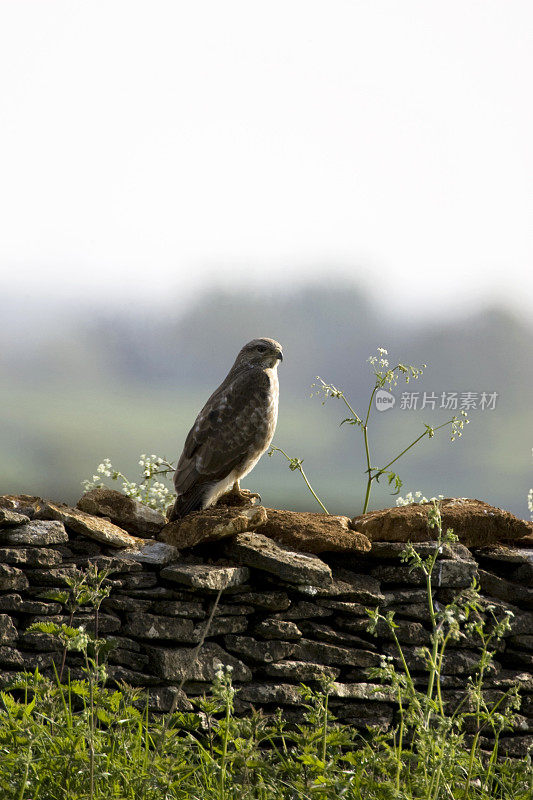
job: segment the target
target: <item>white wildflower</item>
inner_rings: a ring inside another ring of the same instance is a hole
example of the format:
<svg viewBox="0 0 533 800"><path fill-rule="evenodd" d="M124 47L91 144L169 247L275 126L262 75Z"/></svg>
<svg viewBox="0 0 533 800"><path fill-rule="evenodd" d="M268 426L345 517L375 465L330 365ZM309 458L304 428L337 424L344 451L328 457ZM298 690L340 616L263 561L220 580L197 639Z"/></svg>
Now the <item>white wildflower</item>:
<svg viewBox="0 0 533 800"><path fill-rule="evenodd" d="M396 506L405 506L416 503L419 504L426 504L439 501L443 499L443 495L442 494L428 498L424 496L420 491L409 492L403 497L398 497L396 501Z"/></svg>

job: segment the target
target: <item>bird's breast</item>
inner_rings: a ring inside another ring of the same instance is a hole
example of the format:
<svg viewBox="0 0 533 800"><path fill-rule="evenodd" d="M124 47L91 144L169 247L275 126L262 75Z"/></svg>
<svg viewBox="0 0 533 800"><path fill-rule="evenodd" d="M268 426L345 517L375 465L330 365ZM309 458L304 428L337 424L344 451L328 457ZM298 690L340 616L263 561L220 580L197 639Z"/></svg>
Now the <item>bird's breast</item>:
<svg viewBox="0 0 533 800"><path fill-rule="evenodd" d="M269 440L273 437L277 422L279 398L279 385L277 369L273 368L265 370L269 380L268 388L266 393L263 419L266 428L265 432L266 436Z"/></svg>

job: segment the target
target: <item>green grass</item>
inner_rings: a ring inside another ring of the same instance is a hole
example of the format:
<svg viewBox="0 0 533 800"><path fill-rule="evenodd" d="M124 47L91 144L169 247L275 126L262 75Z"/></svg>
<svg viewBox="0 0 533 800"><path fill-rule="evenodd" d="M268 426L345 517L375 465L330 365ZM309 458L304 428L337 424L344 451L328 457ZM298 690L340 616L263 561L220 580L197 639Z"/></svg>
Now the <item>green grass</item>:
<svg viewBox="0 0 533 800"><path fill-rule="evenodd" d="M374 731L363 737L351 727L337 724L327 707L327 689L304 692L305 720L299 725L287 725L281 718L268 720L255 712L238 719L232 712L232 690L224 678L215 685L212 697L202 700L197 713L175 713L168 718L150 719L138 694L132 690L108 691L85 680L58 685L35 674L18 679L18 691L3 692L0 716L0 795L3 800L186 800L269 800L317 798L324 800L382 800L389 798L424 800L530 800L533 784L527 761L493 760L458 734L445 733L437 726L426 735L416 733L410 743L404 729L404 743L400 742L398 729L392 734Z"/></svg>
<svg viewBox="0 0 533 800"><path fill-rule="evenodd" d="M413 680L395 632L394 614L369 610L368 630L374 634L386 624L397 646L397 658L383 657L381 666L371 669L368 680L378 681L397 710L395 727L389 730L369 729L363 734L352 726L338 724L329 708L334 682L326 679L313 688L301 686L301 723L287 723L280 714L266 717L252 710L243 717L234 715L235 692L229 667L218 670L209 696L198 699L194 713L173 712L159 718L148 714L148 703L140 691L124 686L116 690L105 688L105 656L111 642L54 622L38 623L32 628L57 635L65 648L82 654L84 680L56 673L55 681L36 674L21 674L0 694L0 797L4 800L242 800L488 800L532 800L533 778L530 756L518 761L505 758L499 740L512 730L520 704L517 686L495 694L485 690L485 677L491 668L495 646L510 628L510 614L498 619L474 586L442 609L433 603L432 576L440 549L456 539L450 530L443 532L438 504L428 505L428 525L434 536L434 549L425 559L408 543L401 559L425 576L431 632L429 646L421 650L427 668L426 687ZM479 663L466 679L464 698L450 708L441 679L443 661L449 643L467 637L479 643ZM71 613L82 604L97 610L110 589L106 573L93 569L69 582L69 590L59 599ZM220 596L219 592L203 634L207 631Z"/></svg>

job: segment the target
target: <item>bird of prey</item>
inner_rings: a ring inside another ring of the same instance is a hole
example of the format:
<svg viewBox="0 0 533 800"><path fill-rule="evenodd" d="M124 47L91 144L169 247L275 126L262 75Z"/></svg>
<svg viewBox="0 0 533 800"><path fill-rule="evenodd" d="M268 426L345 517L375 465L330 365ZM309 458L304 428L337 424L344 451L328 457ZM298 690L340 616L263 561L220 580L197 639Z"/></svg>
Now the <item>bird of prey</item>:
<svg viewBox="0 0 533 800"><path fill-rule="evenodd" d="M228 491L240 498L252 496L240 488L239 481L250 472L271 443L277 422L279 389L277 367L283 358L281 345L271 338L257 338L244 345L225 379L208 400L198 415L188 435L174 475L177 498L168 520L179 519L192 511L207 508Z"/></svg>

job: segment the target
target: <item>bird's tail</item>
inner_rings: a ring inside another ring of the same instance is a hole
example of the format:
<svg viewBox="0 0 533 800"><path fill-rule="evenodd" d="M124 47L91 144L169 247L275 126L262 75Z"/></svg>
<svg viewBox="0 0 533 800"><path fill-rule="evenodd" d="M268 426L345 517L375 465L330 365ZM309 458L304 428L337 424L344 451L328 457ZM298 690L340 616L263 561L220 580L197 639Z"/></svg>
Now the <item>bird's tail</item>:
<svg viewBox="0 0 533 800"><path fill-rule="evenodd" d="M205 501L212 487L212 484L200 484L181 494L177 498L168 515L168 521L170 522L181 519L185 516L193 511L199 510L205 508Z"/></svg>

